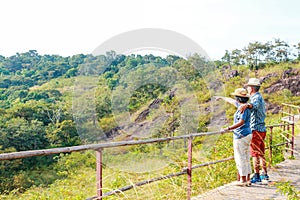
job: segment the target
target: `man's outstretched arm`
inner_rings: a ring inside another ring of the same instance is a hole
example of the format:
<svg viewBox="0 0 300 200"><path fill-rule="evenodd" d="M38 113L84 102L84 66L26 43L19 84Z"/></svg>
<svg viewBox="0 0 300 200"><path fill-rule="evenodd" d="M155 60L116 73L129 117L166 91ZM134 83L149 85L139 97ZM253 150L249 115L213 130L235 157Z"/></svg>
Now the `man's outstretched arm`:
<svg viewBox="0 0 300 200"><path fill-rule="evenodd" d="M214 96L216 100L222 99L227 102L235 106L236 107L237 107L237 103L236 105L237 101L235 99L228 97L218 96Z"/></svg>

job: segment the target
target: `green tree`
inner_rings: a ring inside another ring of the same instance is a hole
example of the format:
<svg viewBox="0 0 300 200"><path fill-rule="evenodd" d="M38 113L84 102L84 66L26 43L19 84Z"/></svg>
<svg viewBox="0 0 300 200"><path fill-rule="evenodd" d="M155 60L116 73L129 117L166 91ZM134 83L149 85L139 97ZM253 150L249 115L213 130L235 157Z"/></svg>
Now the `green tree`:
<svg viewBox="0 0 300 200"><path fill-rule="evenodd" d="M226 49L224 56L220 59L224 62L229 64L228 65L232 66L231 65L231 55L229 51L227 50Z"/></svg>
<svg viewBox="0 0 300 200"><path fill-rule="evenodd" d="M188 56L188 60L190 64L191 65L192 65L194 69L194 78L199 77L203 77L209 74L215 70L215 67L214 62L210 61L208 58L203 56L204 55L200 55L196 53L189 57ZM186 70L188 72L191 70L189 69L183 69ZM191 80L190 78L189 80Z"/></svg>
<svg viewBox="0 0 300 200"><path fill-rule="evenodd" d="M232 51L231 56L232 64L235 65L241 65L245 64L244 58L246 57L243 55L241 50L236 49Z"/></svg>
<svg viewBox="0 0 300 200"><path fill-rule="evenodd" d="M296 57L297 55L297 60L300 61L300 42L296 45L293 46L296 48L297 52Z"/></svg>
<svg viewBox="0 0 300 200"><path fill-rule="evenodd" d="M81 143L81 141L76 128L75 123L71 120L65 120L59 123L54 126L52 125L47 128L47 137L52 147L58 147L71 146L80 145Z"/></svg>
<svg viewBox="0 0 300 200"><path fill-rule="evenodd" d="M277 62L285 62L289 60L290 50L289 46L286 42L279 39L275 39L274 46L274 52L276 59Z"/></svg>
<svg viewBox="0 0 300 200"><path fill-rule="evenodd" d="M2 127L2 131L6 134L4 134L6 138L5 141L7 141L1 145L4 149L13 147L14 148L18 151L32 150L37 149L45 148L49 145L45 132L45 127L42 122L36 121L38 120L33 120L29 122L23 118L22 118L16 117L18 118L13 118L7 121L5 127Z"/></svg>

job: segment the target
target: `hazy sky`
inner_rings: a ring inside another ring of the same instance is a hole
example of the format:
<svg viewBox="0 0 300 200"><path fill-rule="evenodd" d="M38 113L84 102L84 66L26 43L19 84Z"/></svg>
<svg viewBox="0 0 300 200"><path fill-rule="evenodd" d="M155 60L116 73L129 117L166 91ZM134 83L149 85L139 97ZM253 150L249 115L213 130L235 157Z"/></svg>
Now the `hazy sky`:
<svg viewBox="0 0 300 200"><path fill-rule="evenodd" d="M64 56L69 56L81 53L86 54L90 53L102 43L112 37L127 31L143 28L159 28L172 30L182 34L193 40L203 48L212 59L220 59L224 54L226 50L241 49L253 41L266 42L278 37L292 45L300 42L300 1L296 0L191 0L150 0L146 1L140 0L45 0L2 0L0 4L0 55L8 56L33 50L37 50L39 54L58 54Z"/></svg>

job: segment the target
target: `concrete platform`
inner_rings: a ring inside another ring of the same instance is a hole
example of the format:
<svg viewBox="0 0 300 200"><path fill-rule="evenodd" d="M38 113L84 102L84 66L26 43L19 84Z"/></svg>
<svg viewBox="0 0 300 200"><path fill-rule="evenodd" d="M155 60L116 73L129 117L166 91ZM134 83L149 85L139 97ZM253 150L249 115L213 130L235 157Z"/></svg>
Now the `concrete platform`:
<svg viewBox="0 0 300 200"><path fill-rule="evenodd" d="M265 185L261 185L253 184L249 187L234 186L233 183L230 183L207 192L196 197L193 197L192 200L204 200L202 199L211 200L268 200L272 199L277 200L284 200L288 198L280 194L276 191L275 182L283 182L290 181L292 185L296 187L299 192L300 190L300 135L295 137L295 150L294 154L295 158L294 160L287 159L283 162L278 164L275 168L269 169L268 173L270 177L271 182Z"/></svg>

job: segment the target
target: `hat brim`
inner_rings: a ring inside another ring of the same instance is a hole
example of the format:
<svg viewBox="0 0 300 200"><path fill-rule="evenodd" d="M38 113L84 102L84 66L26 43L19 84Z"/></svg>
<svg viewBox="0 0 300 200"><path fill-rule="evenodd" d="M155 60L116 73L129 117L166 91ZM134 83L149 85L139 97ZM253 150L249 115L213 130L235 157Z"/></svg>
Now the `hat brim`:
<svg viewBox="0 0 300 200"><path fill-rule="evenodd" d="M245 86L261 86L261 84L256 84L252 83L254 84L250 83L246 83L248 84L245 84Z"/></svg>
<svg viewBox="0 0 300 200"><path fill-rule="evenodd" d="M249 99L250 95L248 94L244 96L240 94L234 92L230 94L234 96L244 97L248 97Z"/></svg>

